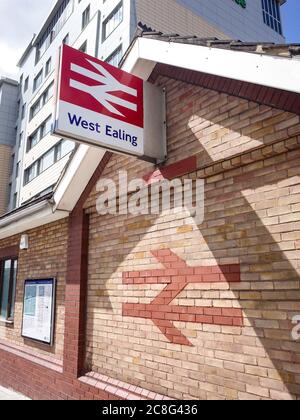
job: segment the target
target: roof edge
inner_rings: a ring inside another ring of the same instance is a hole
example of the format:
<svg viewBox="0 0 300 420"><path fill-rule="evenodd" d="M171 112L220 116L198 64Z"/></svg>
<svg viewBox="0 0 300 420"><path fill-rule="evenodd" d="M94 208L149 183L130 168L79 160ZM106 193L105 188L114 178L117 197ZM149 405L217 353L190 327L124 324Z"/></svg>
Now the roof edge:
<svg viewBox="0 0 300 420"><path fill-rule="evenodd" d="M242 82L246 82L300 94L300 60L289 57L244 49L232 49L230 45L245 45L235 41L229 42L229 47L223 47L222 41L208 40L190 37L179 37L175 35L164 35L160 33L144 33L137 34L126 53L121 63L121 68L127 71L138 66L139 61L159 63L194 71L227 78ZM271 50L276 47L273 43ZM266 45L267 50L271 45ZM142 74L137 75L143 78Z"/></svg>
<svg viewBox="0 0 300 420"><path fill-rule="evenodd" d="M18 62L17 67L21 67L31 49L35 46L39 39L56 12L59 8L63 0L57 0L55 4L53 6L50 12L47 16L40 28L37 34L33 34L33 36L23 54Z"/></svg>
<svg viewBox="0 0 300 420"><path fill-rule="evenodd" d="M61 211L54 212L52 203L47 198L42 200L33 202L14 211L6 214L0 218L0 239L4 239L8 237L14 236L35 228L63 219L69 216L69 212Z"/></svg>
<svg viewBox="0 0 300 420"><path fill-rule="evenodd" d="M20 68L23 64L32 48L33 48L33 41L36 35L34 33L32 39L29 43L27 47L21 57L17 63L17 67L19 67Z"/></svg>
<svg viewBox="0 0 300 420"><path fill-rule="evenodd" d="M14 86L18 86L19 84L20 83L16 80L10 78L4 77L0 77L0 87L4 84L8 84Z"/></svg>

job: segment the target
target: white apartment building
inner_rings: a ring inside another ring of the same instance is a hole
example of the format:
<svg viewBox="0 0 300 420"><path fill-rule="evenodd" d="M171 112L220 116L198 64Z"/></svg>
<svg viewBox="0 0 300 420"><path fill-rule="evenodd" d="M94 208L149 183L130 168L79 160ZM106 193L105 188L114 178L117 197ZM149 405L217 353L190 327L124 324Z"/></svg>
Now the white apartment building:
<svg viewBox="0 0 300 420"><path fill-rule="evenodd" d="M6 210L8 199L11 194L9 187L9 177L11 176L14 165L14 158L13 149L15 145L16 136L15 129L17 114L18 86L17 82L7 78L0 78L0 215L3 214ZM15 170L18 170L17 166Z"/></svg>
<svg viewBox="0 0 300 420"><path fill-rule="evenodd" d="M280 14L280 6L286 0L127 0L58 0L38 33L32 40L19 62L20 74L19 114L16 126L16 144L13 152L15 164L10 181L10 193L9 212L27 202L52 190L70 159L75 144L67 139L60 139L51 135L54 107L55 83L59 49L63 42L117 66L133 37L139 21L159 31L184 35L239 39L243 41L263 41L284 43Z"/></svg>

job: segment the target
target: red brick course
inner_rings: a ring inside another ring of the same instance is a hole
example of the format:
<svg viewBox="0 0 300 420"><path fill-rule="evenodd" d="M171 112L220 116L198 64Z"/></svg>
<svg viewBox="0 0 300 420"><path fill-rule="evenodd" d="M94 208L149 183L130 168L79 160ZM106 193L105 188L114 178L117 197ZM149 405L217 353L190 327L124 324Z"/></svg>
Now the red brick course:
<svg viewBox="0 0 300 420"><path fill-rule="evenodd" d="M197 160L195 156L179 161L174 164L169 165L160 167L160 168L153 172L144 176L144 180L149 184L165 179L171 180L172 179L181 177L186 174L193 172L197 169Z"/></svg>
<svg viewBox="0 0 300 420"><path fill-rule="evenodd" d="M0 258L4 258L17 257L19 253L19 247L17 246L11 246L1 249L0 250Z"/></svg>
<svg viewBox="0 0 300 420"><path fill-rule="evenodd" d="M24 394L30 398L36 400L118 400L122 399L139 400L155 399L159 400L168 399L162 395L148 391L142 388L133 386L124 382L114 380L106 376L91 372L77 378L73 378L64 371L62 363L50 357L46 357L34 352L25 351L20 347L0 341L0 357L1 385L9 387Z"/></svg>
<svg viewBox="0 0 300 420"><path fill-rule="evenodd" d="M51 368L49 367L50 363L41 358L37 361L29 360L33 358L24 353L15 354L11 347L0 346L0 368L1 372L0 377L1 381L1 385L9 387L24 394L30 398L36 400L52 400L89 399L108 400L121 399L116 394L120 389L109 390L110 392L85 382L85 378L73 379L69 376L62 373L62 368L58 365L52 364ZM104 388L109 388L110 384L106 383Z"/></svg>

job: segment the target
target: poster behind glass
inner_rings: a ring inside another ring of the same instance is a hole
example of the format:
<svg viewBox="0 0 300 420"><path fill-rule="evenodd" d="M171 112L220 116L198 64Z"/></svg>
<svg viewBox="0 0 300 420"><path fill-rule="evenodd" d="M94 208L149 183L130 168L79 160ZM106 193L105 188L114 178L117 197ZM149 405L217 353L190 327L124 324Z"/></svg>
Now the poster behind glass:
<svg viewBox="0 0 300 420"><path fill-rule="evenodd" d="M55 299L55 291L56 281L53 277L52 279L30 280L25 280L23 314L22 335L23 337L51 345L53 344L54 319Z"/></svg>

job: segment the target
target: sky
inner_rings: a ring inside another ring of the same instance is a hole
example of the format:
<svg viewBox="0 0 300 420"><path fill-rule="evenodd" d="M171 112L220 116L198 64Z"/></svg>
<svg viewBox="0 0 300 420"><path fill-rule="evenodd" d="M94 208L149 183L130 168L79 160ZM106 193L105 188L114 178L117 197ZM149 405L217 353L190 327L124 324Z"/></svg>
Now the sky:
<svg viewBox="0 0 300 420"><path fill-rule="evenodd" d="M15 77L17 76L17 69L16 64L26 48L35 32L37 32L56 0L0 0L0 75ZM288 0L286 4L282 8L283 27L287 38L287 42L292 43L300 43L300 26L299 22L300 16L300 0Z"/></svg>
<svg viewBox="0 0 300 420"><path fill-rule="evenodd" d="M21 57L24 51L32 38L33 34L37 31L47 16L49 12L56 0L0 0L0 75L16 77L17 73L17 69L16 64Z"/></svg>
<svg viewBox="0 0 300 420"><path fill-rule="evenodd" d="M300 0L288 0L286 4L282 8L282 12L283 26L286 37L287 43L300 43L300 26L299 22L300 18Z"/></svg>

